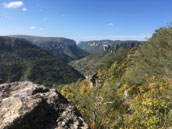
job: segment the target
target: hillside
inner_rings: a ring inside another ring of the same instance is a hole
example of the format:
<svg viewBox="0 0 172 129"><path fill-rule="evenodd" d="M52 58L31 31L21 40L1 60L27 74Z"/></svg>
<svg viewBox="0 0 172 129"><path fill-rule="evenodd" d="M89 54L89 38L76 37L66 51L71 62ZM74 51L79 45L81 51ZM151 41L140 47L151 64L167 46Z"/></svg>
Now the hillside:
<svg viewBox="0 0 172 129"><path fill-rule="evenodd" d="M41 84L52 85L50 84L69 83L75 81L79 78L83 78L83 76L78 72L70 66L64 63L60 60L50 54L46 51L39 47L30 43L30 42L23 39L12 38L8 37L0 37L0 81L1 83L6 82L12 82L22 80L27 80L35 82Z"/></svg>
<svg viewBox="0 0 172 129"><path fill-rule="evenodd" d="M92 77L79 82L64 86L61 90L61 93L72 100L75 103L87 122L91 125L92 128L103 128L101 129L115 128L130 129L128 128L137 129L137 128L144 129L155 129L162 128L170 129L172 126L172 118L171 114L172 110L172 46L172 25L170 26L161 28L155 31L151 38L144 44L142 46L133 48L127 52L127 53L120 57L115 59L112 64L107 71L107 67L98 69L96 74Z"/></svg>
<svg viewBox="0 0 172 129"><path fill-rule="evenodd" d="M69 63L72 66L79 71L85 76L93 74L97 69L99 67L105 67L109 68L113 61L119 58L121 58L125 55L126 55L129 50L134 47L141 45L141 43L125 42L123 42L123 43L115 45L115 47L109 45L106 50L101 51L90 55L79 60L73 61Z"/></svg>
<svg viewBox="0 0 172 129"><path fill-rule="evenodd" d="M109 57L113 56L113 54L106 52L100 52L93 54L79 60L74 61L70 62L71 67L72 66L79 71L84 75L87 76L85 75L90 75L94 73L96 69L96 67L101 66L103 64L103 60Z"/></svg>
<svg viewBox="0 0 172 129"><path fill-rule="evenodd" d="M90 53L94 53L99 52L104 50L104 46L108 46L107 45L115 47L118 45L123 44L127 44L127 43L131 45L138 45L143 42L139 41L129 41L131 40L126 41L114 40L116 41L110 40L94 40L92 41L83 41L79 42L78 46L82 49Z"/></svg>
<svg viewBox="0 0 172 129"><path fill-rule="evenodd" d="M88 55L89 55L89 53L81 49L77 46L75 41L73 40L68 39L64 38L50 37L43 37L35 36L19 35L14 35L10 37L13 37L25 39L42 48L46 50L59 59L67 63L68 62L74 60L80 59Z"/></svg>

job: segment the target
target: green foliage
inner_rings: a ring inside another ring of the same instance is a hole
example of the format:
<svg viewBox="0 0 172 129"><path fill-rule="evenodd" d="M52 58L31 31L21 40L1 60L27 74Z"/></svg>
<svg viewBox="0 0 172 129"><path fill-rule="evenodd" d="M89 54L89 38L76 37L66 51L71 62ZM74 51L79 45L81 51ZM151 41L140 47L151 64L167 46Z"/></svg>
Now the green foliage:
<svg viewBox="0 0 172 129"><path fill-rule="evenodd" d="M145 83L148 81L146 79L149 77L153 76L162 77L170 77L171 79L172 63L172 28L170 25L168 28L164 27L157 30L156 31L153 35L152 38L149 39L147 43L142 46L138 51L135 51L135 55L136 57L132 60L134 61L130 61L129 64L131 67L128 68L128 71L126 71L126 75L123 77L125 81L131 84L140 84Z"/></svg>
<svg viewBox="0 0 172 129"><path fill-rule="evenodd" d="M116 88L110 87L110 85L104 84L105 83L103 78L105 74L101 72L98 74L100 82L99 87L90 88L90 85L88 80L79 81L70 85L67 85L62 88L60 92L67 98L72 100L80 111L82 115L92 128L106 128L113 127L114 123L117 123L113 120L117 120L119 123L117 115L123 112L125 112L125 110L120 111L120 113L119 112L120 106L124 106L126 105L122 105L122 99L120 99L116 93Z"/></svg>
<svg viewBox="0 0 172 129"><path fill-rule="evenodd" d="M127 62L126 61L126 59L128 52L130 49L124 48L122 47L118 49L118 50L113 56L106 58L103 60L104 64L104 68L110 69L114 63L115 62L116 63L120 63L122 66L123 64L121 64Z"/></svg>
<svg viewBox="0 0 172 129"><path fill-rule="evenodd" d="M138 126L142 128L148 128L152 129L161 128L166 128L172 126L172 118L171 114L172 108L172 103L171 98L172 100L172 93L171 95L172 89L172 82L166 79L155 79L155 77L151 77L149 80L149 85L145 86L140 86L139 89L139 94L135 95L131 101L130 109L134 111L134 113L129 115L125 118L128 118L125 120L126 126L130 126L133 128L137 128Z"/></svg>

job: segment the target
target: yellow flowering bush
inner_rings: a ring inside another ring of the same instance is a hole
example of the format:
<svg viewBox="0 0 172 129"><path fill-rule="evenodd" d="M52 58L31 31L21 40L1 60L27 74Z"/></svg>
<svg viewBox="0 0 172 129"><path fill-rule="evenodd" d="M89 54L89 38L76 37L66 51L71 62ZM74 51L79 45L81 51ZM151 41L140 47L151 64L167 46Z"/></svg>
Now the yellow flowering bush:
<svg viewBox="0 0 172 129"><path fill-rule="evenodd" d="M135 96L131 101L131 103L130 107L133 112L130 116L129 114L130 119L127 121L126 121L128 125L135 127L155 129L160 127L165 128L166 128L172 125L172 116L171 112L172 104L172 82L166 79L157 79L154 77L152 77L151 76L149 85L140 87L139 90L140 93Z"/></svg>

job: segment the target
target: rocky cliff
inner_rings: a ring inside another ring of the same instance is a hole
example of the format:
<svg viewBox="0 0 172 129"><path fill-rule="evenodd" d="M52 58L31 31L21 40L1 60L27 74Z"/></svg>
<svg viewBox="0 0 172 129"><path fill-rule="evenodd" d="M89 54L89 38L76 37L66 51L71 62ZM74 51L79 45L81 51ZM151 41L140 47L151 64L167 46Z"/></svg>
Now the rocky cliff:
<svg viewBox="0 0 172 129"><path fill-rule="evenodd" d="M60 94L53 89L48 89L43 86L31 83L32 82L16 82L12 83L8 83L2 84L0 86L0 129L87 129L90 127L85 122L81 116L79 112L72 103L67 100Z"/></svg>
<svg viewBox="0 0 172 129"><path fill-rule="evenodd" d="M79 42L78 46L82 49L90 53L96 53L104 50L105 51L112 52L110 53L115 53L118 49L118 48L122 47L127 48L133 48L134 46L138 46L143 43L142 41L126 40L127 41L113 40L96 40L92 41L83 41Z"/></svg>

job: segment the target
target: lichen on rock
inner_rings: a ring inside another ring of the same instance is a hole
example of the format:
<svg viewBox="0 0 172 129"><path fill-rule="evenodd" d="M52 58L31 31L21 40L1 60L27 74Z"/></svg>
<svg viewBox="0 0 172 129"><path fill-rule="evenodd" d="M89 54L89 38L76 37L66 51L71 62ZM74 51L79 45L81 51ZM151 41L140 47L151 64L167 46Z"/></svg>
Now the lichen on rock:
<svg viewBox="0 0 172 129"><path fill-rule="evenodd" d="M88 125L81 116L79 112L73 104L62 96L62 95L53 89L50 89L43 86L31 83L31 82L26 81L24 82L18 82L1 84L0 87L0 129L89 129Z"/></svg>

